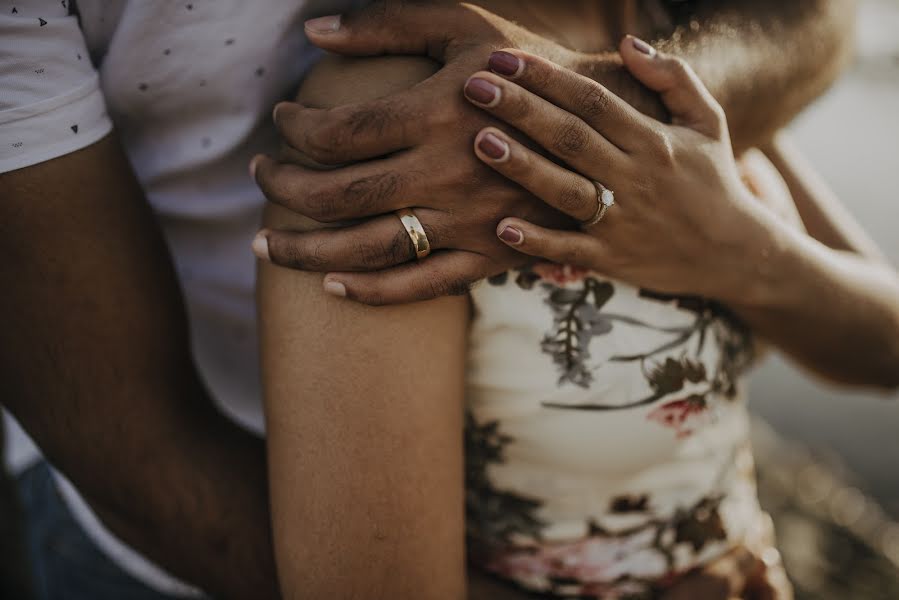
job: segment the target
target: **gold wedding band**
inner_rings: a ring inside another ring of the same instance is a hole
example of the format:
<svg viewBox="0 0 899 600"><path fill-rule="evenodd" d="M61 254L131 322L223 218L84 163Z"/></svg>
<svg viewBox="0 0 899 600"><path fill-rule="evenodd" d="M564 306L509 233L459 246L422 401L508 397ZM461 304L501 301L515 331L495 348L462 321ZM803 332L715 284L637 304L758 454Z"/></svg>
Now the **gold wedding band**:
<svg viewBox="0 0 899 600"><path fill-rule="evenodd" d="M592 181L595 187L597 195L597 206L594 215L589 219L582 222L582 226L587 227L592 226L600 222L605 216L609 208L615 204L614 193L596 180Z"/></svg>
<svg viewBox="0 0 899 600"><path fill-rule="evenodd" d="M421 223L414 213L412 209L404 208L394 212L399 218L411 240L416 254L416 259L420 260L428 256L431 251L430 243L423 227Z"/></svg>

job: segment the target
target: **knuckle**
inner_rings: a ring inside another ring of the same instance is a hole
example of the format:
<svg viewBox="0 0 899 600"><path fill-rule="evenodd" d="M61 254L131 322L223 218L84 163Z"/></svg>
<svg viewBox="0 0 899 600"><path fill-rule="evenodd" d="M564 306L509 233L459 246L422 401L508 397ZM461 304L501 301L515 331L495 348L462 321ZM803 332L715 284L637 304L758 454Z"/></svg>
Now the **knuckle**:
<svg viewBox="0 0 899 600"><path fill-rule="evenodd" d="M429 279L425 294L421 299L428 299L449 296L458 296L467 294L470 290L470 284L466 279L458 277L449 278L445 279L437 277Z"/></svg>
<svg viewBox="0 0 899 600"><path fill-rule="evenodd" d="M415 256L415 250L409 237L408 233L404 229L400 229L393 237L387 247L385 253L391 264L397 264L405 262L409 260Z"/></svg>
<svg viewBox="0 0 899 600"><path fill-rule="evenodd" d="M389 254L388 246L377 240L357 240L352 245L351 252L357 259L361 267L369 269L375 269L384 266L386 260Z"/></svg>
<svg viewBox="0 0 899 600"><path fill-rule="evenodd" d="M324 256L324 250L320 244L308 243L302 238L285 239L279 241L273 238L270 242L272 256L277 259L283 265L298 269L304 269L315 270L326 262Z"/></svg>
<svg viewBox="0 0 899 600"><path fill-rule="evenodd" d="M649 150L652 161L657 165L672 167L675 163L675 150L673 141L670 135L666 132L660 129L656 129L650 136Z"/></svg>
<svg viewBox="0 0 899 600"><path fill-rule="evenodd" d="M520 92L520 90L510 89L506 87L505 91L508 101L500 104L504 106L505 117L512 121L523 121L529 118L532 112L533 108L528 95Z"/></svg>
<svg viewBox="0 0 899 600"><path fill-rule="evenodd" d="M673 76L681 82L685 82L689 80L691 76L691 69L688 63L681 57L674 56L669 58L669 64L668 66Z"/></svg>
<svg viewBox="0 0 899 600"><path fill-rule="evenodd" d="M339 191L329 188L309 191L306 195L303 203L309 216L321 222L332 222L341 218L343 205L340 201L341 195Z"/></svg>
<svg viewBox="0 0 899 600"><path fill-rule="evenodd" d="M514 148L509 154L509 158L503 163L498 163L498 168L502 170L508 177L520 183L528 180L534 171L533 158L530 151L520 147L521 148Z"/></svg>
<svg viewBox="0 0 899 600"><path fill-rule="evenodd" d="M565 158L574 156L582 152L588 146L589 140L588 133L582 121L576 117L568 116L553 134L551 142L551 149L561 157Z"/></svg>
<svg viewBox="0 0 899 600"><path fill-rule="evenodd" d="M312 217L323 222L331 222L352 217L368 216L383 211L400 190L403 182L403 176L395 172L386 172L355 179L347 185L336 181L322 187L310 189L305 194L304 204Z"/></svg>
<svg viewBox="0 0 899 600"><path fill-rule="evenodd" d="M728 133L727 117L723 108L717 101L713 101L711 105L712 115L713 113L712 126L712 135L719 139L726 137Z"/></svg>
<svg viewBox="0 0 899 600"><path fill-rule="evenodd" d="M374 306L384 306L388 304L387 298L383 291L375 287L370 287L353 295L357 300L367 305Z"/></svg>
<svg viewBox="0 0 899 600"><path fill-rule="evenodd" d="M346 127L343 132L345 139L341 141L351 144L357 143L365 136L381 136L388 127L397 122L404 123L402 116L406 110L399 103L377 102L351 114L346 121Z"/></svg>
<svg viewBox="0 0 899 600"><path fill-rule="evenodd" d="M567 214L588 219L589 215L583 216L588 212L589 202L582 185L570 178L563 184L557 200L559 209ZM592 215L592 209L590 211Z"/></svg>
<svg viewBox="0 0 899 600"><path fill-rule="evenodd" d="M429 243L432 249L435 248L440 247L443 235L441 230L443 228L434 224L422 223L422 227L424 230Z"/></svg>
<svg viewBox="0 0 899 600"><path fill-rule="evenodd" d="M598 84L591 82L583 87L577 95L575 101L582 115L588 119L595 119L607 114L611 103L611 99L607 91Z"/></svg>
<svg viewBox="0 0 899 600"><path fill-rule="evenodd" d="M336 148L344 146L343 141L346 137L344 124L326 116L325 121L306 133L300 149L318 163L326 165L339 163Z"/></svg>
<svg viewBox="0 0 899 600"><path fill-rule="evenodd" d="M552 82L556 74L555 69L544 61L531 61L525 70L525 78L530 84L538 89L543 89L549 86Z"/></svg>
<svg viewBox="0 0 899 600"><path fill-rule="evenodd" d="M266 198L278 204L284 204L291 199L290 189L279 170L274 169L263 172L261 170L257 175L257 183Z"/></svg>
<svg viewBox="0 0 899 600"><path fill-rule="evenodd" d="M585 264L585 256L580 246L570 244L566 244L560 249L558 253L561 260L560 262L564 264L579 266Z"/></svg>
<svg viewBox="0 0 899 600"><path fill-rule="evenodd" d="M469 113L465 110L466 106L462 104L462 100L458 100L451 103L445 103L435 106L433 110L428 110L421 115L420 121L423 125L424 132L440 131L452 128L457 127L460 121L470 119Z"/></svg>
<svg viewBox="0 0 899 600"><path fill-rule="evenodd" d="M390 200L395 197L402 187L402 177L395 172L384 172L355 180L346 187L344 197L345 203L353 207L355 214L368 214L389 204Z"/></svg>
<svg viewBox="0 0 899 600"><path fill-rule="evenodd" d="M458 279L448 283L447 289L447 295L452 296L463 296L469 293L471 290L472 283L466 279Z"/></svg>

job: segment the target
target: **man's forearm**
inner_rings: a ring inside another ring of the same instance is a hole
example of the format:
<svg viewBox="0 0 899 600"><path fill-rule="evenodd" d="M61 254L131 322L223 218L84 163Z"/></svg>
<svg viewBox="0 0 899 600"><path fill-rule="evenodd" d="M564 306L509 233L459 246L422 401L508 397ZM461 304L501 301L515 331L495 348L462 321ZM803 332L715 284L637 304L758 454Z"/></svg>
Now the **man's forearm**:
<svg viewBox="0 0 899 600"><path fill-rule="evenodd" d="M270 531L264 441L242 431L224 417L210 412L185 420L185 425L193 424L195 429L182 431L181 439L153 454L155 478L135 477L116 486L122 492L126 486L134 494L146 494L154 499L138 504L112 506L103 496L91 495L86 498L101 520L119 537L170 572L218 598L257 600L275 600L279 597Z"/></svg>
<svg viewBox="0 0 899 600"><path fill-rule="evenodd" d="M766 141L833 82L852 55L856 0L730 0L726 1L698 0L671 4L684 6L673 10L674 30L657 43L660 49L683 57L690 63L725 109L737 153Z"/></svg>
<svg viewBox="0 0 899 600"><path fill-rule="evenodd" d="M37 442L49 460L70 479L116 534L162 567L219 597L261 599L277 596L267 499L265 456L262 441L241 431L214 409L191 360L186 316L172 265L159 229L121 148L112 136L92 146L61 158L0 175L0 327L0 397Z"/></svg>

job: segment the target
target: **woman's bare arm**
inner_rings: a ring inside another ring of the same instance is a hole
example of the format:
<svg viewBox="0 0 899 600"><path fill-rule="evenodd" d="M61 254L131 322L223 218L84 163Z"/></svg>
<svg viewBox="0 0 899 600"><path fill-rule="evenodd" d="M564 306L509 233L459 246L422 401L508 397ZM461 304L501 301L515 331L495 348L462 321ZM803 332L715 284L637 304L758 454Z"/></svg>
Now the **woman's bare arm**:
<svg viewBox="0 0 899 600"><path fill-rule="evenodd" d="M856 254L878 262L887 262L882 252L861 225L855 219L815 169L793 144L785 133L781 133L760 148L780 174L787 186L804 225L810 236L832 249Z"/></svg>
<svg viewBox="0 0 899 600"><path fill-rule="evenodd" d="M462 410L468 304L463 296L410 305L372 309L324 294L321 275L290 270L262 263L258 283L275 551L284 598L410 598L443 600L465 598ZM307 79L299 100L308 105L336 105L410 86L431 72L429 61L409 58L324 62ZM281 208L269 207L264 218L267 226L300 230L319 226Z"/></svg>
<svg viewBox="0 0 899 600"><path fill-rule="evenodd" d="M770 260L767 301L764 305L738 308L738 312L764 336L805 366L832 381L853 384L872 384L890 390L899 389L899 276L875 243L803 156L782 134L762 148L786 183L808 233L790 232L793 242L781 245L780 260Z"/></svg>

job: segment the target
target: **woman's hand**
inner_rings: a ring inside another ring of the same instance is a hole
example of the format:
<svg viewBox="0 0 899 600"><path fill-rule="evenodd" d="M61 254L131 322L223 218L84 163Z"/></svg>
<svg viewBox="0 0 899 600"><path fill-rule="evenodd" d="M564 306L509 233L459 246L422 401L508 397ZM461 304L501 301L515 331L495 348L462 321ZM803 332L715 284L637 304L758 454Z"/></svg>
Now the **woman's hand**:
<svg viewBox="0 0 899 600"><path fill-rule="evenodd" d="M471 139L484 127L498 122L465 101L459 91L468 75L483 66L492 49L511 46L554 58L569 67L582 69L649 114L665 114L655 94L635 82L621 66L616 53L584 54L567 49L481 7L459 2L402 2L375 0L341 18L309 21L305 30L312 43L329 52L352 56L388 55L375 62L406 61L397 55L430 56L442 68L419 84L380 98L329 109L287 102L278 105L274 121L285 142L293 149L320 164L336 167L323 175L288 160L276 161L261 155L253 160L251 172L269 200L308 218L327 223L359 221L350 225L303 233L266 229L256 240L257 255L280 266L331 273L325 281L351 299L368 304L396 304L467 292L474 282L523 264L528 259L497 240L492 232L499 219L513 214L551 228L569 221L486 166L469 152ZM425 261L415 261L415 252L393 211L413 207L427 232L434 254ZM363 88L367 83L352 79L357 70L348 70L347 80Z"/></svg>
<svg viewBox="0 0 899 600"><path fill-rule="evenodd" d="M555 157L549 160L495 128L484 128L475 139L475 152L481 160L560 211L586 223L597 213L599 191L606 188L615 192L615 203L602 221L579 232L549 230L518 218L503 218L496 230L500 239L521 252L558 262L589 268L615 278L663 292L698 294L726 301L751 301L756 262L777 242L778 218L753 199L736 168L723 111L689 66L679 59L661 54L641 40L627 36L619 46L623 62L633 76L650 89L659 93L673 120L670 125L642 115L599 84L534 55L517 50L494 52L489 63L492 72L478 72L467 81L464 94L471 102L523 132Z"/></svg>

